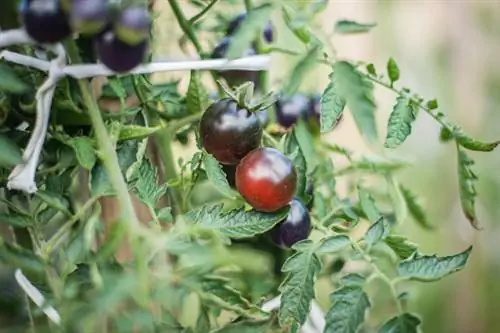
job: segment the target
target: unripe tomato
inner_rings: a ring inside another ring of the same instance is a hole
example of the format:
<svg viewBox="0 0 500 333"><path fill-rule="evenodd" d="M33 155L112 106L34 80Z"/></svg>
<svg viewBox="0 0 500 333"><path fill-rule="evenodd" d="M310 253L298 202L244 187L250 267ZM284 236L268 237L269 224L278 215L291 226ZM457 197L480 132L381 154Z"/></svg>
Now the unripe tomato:
<svg viewBox="0 0 500 333"><path fill-rule="evenodd" d="M237 102L230 98L224 98L212 104L204 113L200 121L199 131L201 143L207 152L211 154L222 164L236 164L247 154L259 146L262 138L262 127L259 118L253 113L244 108L239 107Z"/></svg>
<svg viewBox="0 0 500 333"><path fill-rule="evenodd" d="M72 33L67 13L62 8L60 1L56 0L23 0L21 7L21 12L22 20L26 33L34 40L39 43L47 44L51 44L59 42L65 38L69 37Z"/></svg>
<svg viewBox="0 0 500 333"><path fill-rule="evenodd" d="M308 238L311 228L310 215L306 208L299 199L294 199L289 203L290 209L288 215L285 219L276 225L270 232L273 242L277 245L284 248L291 248L295 243Z"/></svg>
<svg viewBox="0 0 500 333"><path fill-rule="evenodd" d="M83 34L93 35L99 33L104 29L108 22L109 16L108 5L107 1L97 0L73 0L71 4L70 15L70 20L73 28Z"/></svg>
<svg viewBox="0 0 500 333"><path fill-rule="evenodd" d="M147 8L142 6L132 6L122 10L119 14L115 26L116 33L120 40L130 45L135 45L140 44L148 38L152 24Z"/></svg>
<svg viewBox="0 0 500 333"><path fill-rule="evenodd" d="M273 148L258 148L247 155L242 159L236 170L236 186L238 191L249 204L257 210L264 212L274 212L286 206L291 200L294 194L296 188L297 176L296 171L290 159L278 150Z"/></svg>

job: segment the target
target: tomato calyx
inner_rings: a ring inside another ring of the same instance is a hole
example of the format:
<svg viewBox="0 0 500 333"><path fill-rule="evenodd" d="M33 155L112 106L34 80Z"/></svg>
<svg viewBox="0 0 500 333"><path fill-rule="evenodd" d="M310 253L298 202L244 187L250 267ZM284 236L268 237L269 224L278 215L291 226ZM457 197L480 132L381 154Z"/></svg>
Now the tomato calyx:
<svg viewBox="0 0 500 333"><path fill-rule="evenodd" d="M218 84L227 96L237 102L238 106L247 110L250 112L254 113L266 110L271 106L275 104L278 98L278 96L272 91L257 99L254 97L255 85L254 83L250 81L246 82L241 85L231 89L225 86L219 81L217 81Z"/></svg>

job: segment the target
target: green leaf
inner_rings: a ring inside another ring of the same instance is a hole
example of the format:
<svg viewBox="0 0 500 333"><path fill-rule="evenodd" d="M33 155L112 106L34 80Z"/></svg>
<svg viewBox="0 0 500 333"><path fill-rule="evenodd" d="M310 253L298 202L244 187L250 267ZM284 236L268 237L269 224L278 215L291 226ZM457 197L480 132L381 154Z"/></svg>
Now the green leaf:
<svg viewBox="0 0 500 333"><path fill-rule="evenodd" d="M168 206L161 209L160 210L157 214L158 219L163 223L165 223L165 224L174 222L174 219L172 213L172 208Z"/></svg>
<svg viewBox="0 0 500 333"><path fill-rule="evenodd" d="M479 230L481 228L477 219L475 208L475 201L477 194L475 187L475 183L478 178L472 168L475 163L465 152L457 146L458 162L458 170L459 186L460 198L462 209L466 217L474 228Z"/></svg>
<svg viewBox="0 0 500 333"><path fill-rule="evenodd" d="M137 174L133 175L131 181L132 190L142 202L151 208L155 207L160 198L166 194L167 190L167 185L165 184L158 185L158 181L157 169L153 166L147 160L143 160L141 165L138 170Z"/></svg>
<svg viewBox="0 0 500 333"><path fill-rule="evenodd" d="M221 328L211 331L210 333L267 333L271 323L268 321L257 321L243 320L234 323L230 323Z"/></svg>
<svg viewBox="0 0 500 333"><path fill-rule="evenodd" d="M396 62L393 58L391 58L388 60L387 67L387 71L389 78L391 82L391 87L394 82L398 81L400 77L400 73L399 68Z"/></svg>
<svg viewBox="0 0 500 333"><path fill-rule="evenodd" d="M9 138L4 135L0 134L0 152L1 150L0 159L0 167L11 167L23 163L21 151L19 147Z"/></svg>
<svg viewBox="0 0 500 333"><path fill-rule="evenodd" d="M401 185L400 184L400 189L404 199L405 199L409 212L412 217L418 224L427 229L434 229L434 227L429 221L427 217L426 213L424 209L419 202L417 197L407 188Z"/></svg>
<svg viewBox="0 0 500 333"><path fill-rule="evenodd" d="M287 323L295 323L302 325L305 321L309 313L311 301L314 297L315 291L314 287L317 273L321 270L321 263L315 252L315 248L311 241L303 241L294 245L295 253L286 260L282 267L282 272L287 274L279 289L282 294L279 315L279 321L282 326Z"/></svg>
<svg viewBox="0 0 500 333"><path fill-rule="evenodd" d="M351 63L344 61L337 61L333 67L332 80L336 81L340 98L344 99L348 108L353 115L354 119L359 130L368 143L375 143L378 139L378 133L375 118L375 111L376 107L373 96L373 84L364 77Z"/></svg>
<svg viewBox="0 0 500 333"><path fill-rule="evenodd" d="M334 235L336 236L331 236L321 240L320 244L316 251L317 255L325 254L329 254L338 252L351 244L351 241L349 237L345 235Z"/></svg>
<svg viewBox="0 0 500 333"><path fill-rule="evenodd" d="M390 230L388 224L382 216L378 221L371 225L364 235L364 239L367 245L371 246L384 239L388 236Z"/></svg>
<svg viewBox="0 0 500 333"><path fill-rule="evenodd" d="M221 211L224 206L220 205L205 206L197 210L186 213L186 218L196 221L198 226L214 230L227 237L234 238L245 238L254 236L265 232L269 230L286 217L288 213L288 209L281 210L275 213L267 213L259 212L254 210L246 211L242 208L233 210L226 212Z"/></svg>
<svg viewBox="0 0 500 333"><path fill-rule="evenodd" d="M395 235L389 235L384 240L387 245L402 259L406 259L416 252L418 248L417 245L409 241L405 236Z"/></svg>
<svg viewBox="0 0 500 333"><path fill-rule="evenodd" d="M234 33L232 40L228 48L226 55L227 59L234 59L242 56L242 50L248 49L253 41L258 37L263 28L268 22L271 16L273 9L273 5L269 3L266 3L252 9L248 14L246 18L239 26Z"/></svg>
<svg viewBox="0 0 500 333"><path fill-rule="evenodd" d="M352 172L361 172L380 173L385 174L389 172L393 172L412 165L408 162L403 160L382 158L377 156L365 156L360 159L352 161L350 165L337 173L339 175L346 174Z"/></svg>
<svg viewBox="0 0 500 333"><path fill-rule="evenodd" d="M459 254L442 257L438 257L435 255L421 255L415 252L411 257L399 263L398 270L398 276L405 278L428 282L438 280L448 275L461 270L465 267L466 264L472 249L472 245L469 248Z"/></svg>
<svg viewBox="0 0 500 333"><path fill-rule="evenodd" d="M335 32L341 34L352 34L369 32L370 30L376 26L376 23L358 23L354 21L350 20L340 20L335 23Z"/></svg>
<svg viewBox="0 0 500 333"><path fill-rule="evenodd" d="M0 64L0 91L6 93L19 94L23 93L27 91L28 87L17 75L11 68L4 64Z"/></svg>
<svg viewBox="0 0 500 333"><path fill-rule="evenodd" d="M357 274L350 274L342 278L341 283L342 286L333 292L330 297L332 304L329 310L325 316L326 325L323 333L356 333L365 320L365 313L371 305L367 295L363 289L364 278Z"/></svg>
<svg viewBox="0 0 500 333"><path fill-rule="evenodd" d="M162 129L162 126L151 127L147 127L136 125L122 125L120 128L119 139L120 141L131 140L138 140L146 138Z"/></svg>
<svg viewBox="0 0 500 333"><path fill-rule="evenodd" d="M389 118L387 134L385 142L385 148L395 148L402 144L411 133L412 125L416 118L416 105L409 99L403 96L399 96L391 114Z"/></svg>
<svg viewBox="0 0 500 333"><path fill-rule="evenodd" d="M287 82L283 89L283 96L292 96L298 89L304 80L305 76L309 74L316 65L320 49L320 45L316 44L310 48L306 54L296 63L295 67L291 70L290 74L285 82Z"/></svg>
<svg viewBox="0 0 500 333"><path fill-rule="evenodd" d="M377 76L377 73L375 67L371 62L370 64L366 65L366 69L369 74L373 76Z"/></svg>
<svg viewBox="0 0 500 333"><path fill-rule="evenodd" d="M0 224L6 224L10 225L14 227L22 227L20 228L31 227L33 224L33 220L31 216L18 213L14 212L11 212L7 213L0 213Z"/></svg>
<svg viewBox="0 0 500 333"><path fill-rule="evenodd" d="M295 137L299 147L306 162L307 171L309 174L313 172L317 165L317 154L315 148L315 144L312 136L310 131L309 131L305 122L300 119L295 125L293 131Z"/></svg>
<svg viewBox="0 0 500 333"><path fill-rule="evenodd" d="M69 212L68 207L69 209L69 204L68 200L61 195L57 193L42 190L38 190L35 194L35 196L42 200L42 201L50 207L51 207L67 215L68 216L73 215Z"/></svg>
<svg viewBox="0 0 500 333"><path fill-rule="evenodd" d="M438 108L438 101L435 99L431 100L430 100L426 103L426 107L431 110L433 110Z"/></svg>
<svg viewBox="0 0 500 333"><path fill-rule="evenodd" d="M204 112L209 105L209 101L208 94L201 81L199 73L196 71L191 71L191 76L186 97L187 109L189 114L196 114Z"/></svg>
<svg viewBox="0 0 500 333"><path fill-rule="evenodd" d="M204 168L207 174L207 176L210 181L216 188L220 192L224 195L230 198L236 198L236 193L230 186L227 180L227 178L221 166L217 160L211 155L207 153L204 155L203 162Z"/></svg>
<svg viewBox="0 0 500 333"><path fill-rule="evenodd" d="M284 148L285 154L290 158L291 158L297 174L297 178L296 195L301 199L305 199L305 191L307 184L307 165L305 157L300 147L296 137L293 133L295 132L290 132L289 134L282 137L285 139Z"/></svg>
<svg viewBox="0 0 500 333"><path fill-rule="evenodd" d="M387 174L385 178L387 182L388 188L389 197L390 197L396 218L397 223L403 223L406 219L408 215L408 207L405 198L397 181L393 174Z"/></svg>
<svg viewBox="0 0 500 333"><path fill-rule="evenodd" d="M87 170L91 170L95 164L97 160L96 153L94 147L94 142L91 138L87 137L75 137L70 139L67 143L70 147L72 147L75 152L78 161L81 166Z"/></svg>
<svg viewBox="0 0 500 333"><path fill-rule="evenodd" d="M308 25L308 23L306 20L300 19L295 11L289 6L285 3L282 3L282 14L284 21L286 25L301 42L307 45L312 41L316 39Z"/></svg>
<svg viewBox="0 0 500 333"><path fill-rule="evenodd" d="M43 260L39 257L30 251L21 247L6 242L0 238L0 261L12 267L20 268L24 271L27 271L38 274L44 274L45 270L45 266Z"/></svg>
<svg viewBox="0 0 500 333"><path fill-rule="evenodd" d="M420 319L414 315L409 313L404 313L392 318L388 321L379 329L378 333L418 333L418 327L421 323Z"/></svg>
<svg viewBox="0 0 500 333"><path fill-rule="evenodd" d="M358 186L358 195L360 202L361 207L363 211L366 215L369 221L373 223L375 223L379 221L381 217L381 215L378 209L375 204L374 200L371 194L365 189Z"/></svg>
<svg viewBox="0 0 500 333"><path fill-rule="evenodd" d="M451 132L458 144L464 148L474 151L488 152L494 150L500 143L500 141L488 142L484 142L474 139L469 136L458 126L454 125Z"/></svg>
<svg viewBox="0 0 500 333"><path fill-rule="evenodd" d="M336 79L336 77L332 74L329 75L330 81L322 94L321 101L320 123L321 125L321 133L326 133L330 131L334 128L341 117L345 107L346 102L339 94L338 89L338 85Z"/></svg>

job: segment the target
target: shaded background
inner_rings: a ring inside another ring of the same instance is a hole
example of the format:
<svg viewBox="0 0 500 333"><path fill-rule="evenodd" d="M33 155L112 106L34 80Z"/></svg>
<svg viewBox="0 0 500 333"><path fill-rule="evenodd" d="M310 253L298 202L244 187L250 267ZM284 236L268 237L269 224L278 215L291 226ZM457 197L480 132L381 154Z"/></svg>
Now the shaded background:
<svg viewBox="0 0 500 333"><path fill-rule="evenodd" d="M324 31L331 32L337 19L351 19L362 23L377 22L377 27L367 34L348 36L336 36L331 39L340 57L374 63L378 71L384 71L387 60L391 56L398 62L401 72L400 86L407 86L427 99L437 98L441 110L473 136L488 141L499 139L500 65L500 1L463 1L459 0L439 1L376 1L331 1L326 11L319 16L315 24L323 26ZM395 153L414 161L414 166L399 174L399 179L424 198L429 218L438 228L435 232L426 231L409 221L398 230L419 245L422 252L443 255L457 253L473 243L474 248L467 267L461 272L437 282L426 284L417 282L404 286L410 293L409 309L420 313L423 318L422 332L500 332L500 322L497 317L500 309L500 237L499 228L500 206L497 202L500 192L500 181L497 170L500 160L500 152L488 153L470 153L477 163L475 170L479 176L477 206L478 214L484 230L480 233L472 229L462 214L459 201L455 151L454 146L438 143L439 127L436 122L424 113L420 113L411 136ZM155 53L162 56L183 57L178 42L182 34L166 1L158 1L156 5L158 14L156 32ZM367 151L348 113L339 128L323 138L329 142L340 144L359 152ZM396 97L392 92L376 87L377 114L381 137L385 136L385 126ZM303 92L323 91L328 79L326 67L318 67L301 86ZM278 55L273 57L271 73L272 85L276 87L296 59ZM273 21L278 28L277 45L300 50L300 44L284 27L278 11ZM154 77L158 81L181 79L185 88L189 75L183 72ZM226 6L225 11L238 14L244 6L229 6L228 0L220 0L215 8ZM176 155L188 157L195 149L176 149ZM320 290L317 294L322 305L328 306L327 294ZM206 51L211 49L214 40L208 37L202 40ZM186 3L183 8L188 16L197 12Z"/></svg>

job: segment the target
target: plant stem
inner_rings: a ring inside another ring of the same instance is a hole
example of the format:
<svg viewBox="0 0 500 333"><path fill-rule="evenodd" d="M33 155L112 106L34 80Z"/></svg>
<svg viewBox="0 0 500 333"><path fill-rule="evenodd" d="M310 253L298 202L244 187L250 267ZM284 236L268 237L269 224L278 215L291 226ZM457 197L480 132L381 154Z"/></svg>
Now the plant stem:
<svg viewBox="0 0 500 333"><path fill-rule="evenodd" d="M200 43L189 21L185 17L177 1L178 0L168 0L174 14L181 28L193 44L201 58L205 58L205 56Z"/></svg>
<svg viewBox="0 0 500 333"><path fill-rule="evenodd" d="M212 0L206 7L197 14L188 20L189 25L193 25L207 13L218 1L219 0Z"/></svg>
<svg viewBox="0 0 500 333"><path fill-rule="evenodd" d="M368 262L373 269L376 275L385 282L390 289L391 294L397 307L398 313L401 314L403 313L403 309L400 300L399 302L397 291L395 287L395 283L383 272L379 269L377 265L373 263L372 259L368 255L359 245L356 241L351 241L352 247L359 253L366 262Z"/></svg>

